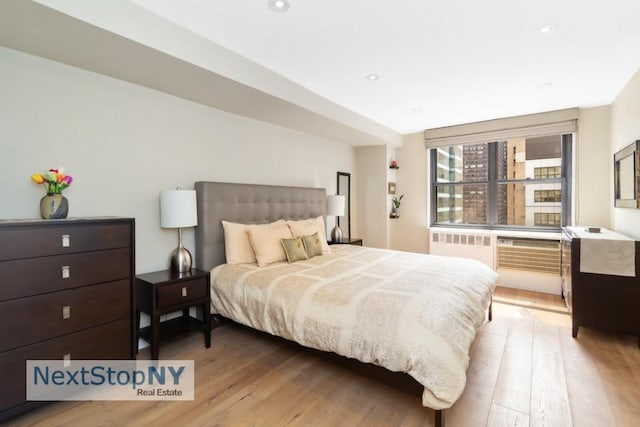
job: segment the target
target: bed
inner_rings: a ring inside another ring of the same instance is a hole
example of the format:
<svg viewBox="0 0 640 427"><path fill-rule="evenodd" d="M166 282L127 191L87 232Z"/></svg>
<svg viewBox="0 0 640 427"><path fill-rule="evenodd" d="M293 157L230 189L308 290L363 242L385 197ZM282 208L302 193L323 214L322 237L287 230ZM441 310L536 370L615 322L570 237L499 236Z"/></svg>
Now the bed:
<svg viewBox="0 0 640 427"><path fill-rule="evenodd" d="M317 256L292 262L282 261L259 264L236 261L234 256L227 253L232 262L226 264L225 245L225 229L229 234L228 224L264 224L285 219L291 230L294 225L325 217L325 189L226 183L195 182L198 207L198 225L196 229L196 266L211 271L212 312L238 323L328 354L334 353L358 365L382 367L395 382L418 383L423 405L436 410L436 425L444 424L442 410L452 406L464 389L471 345L491 303L491 296L497 276L491 269L476 261L347 245L335 245Z"/></svg>

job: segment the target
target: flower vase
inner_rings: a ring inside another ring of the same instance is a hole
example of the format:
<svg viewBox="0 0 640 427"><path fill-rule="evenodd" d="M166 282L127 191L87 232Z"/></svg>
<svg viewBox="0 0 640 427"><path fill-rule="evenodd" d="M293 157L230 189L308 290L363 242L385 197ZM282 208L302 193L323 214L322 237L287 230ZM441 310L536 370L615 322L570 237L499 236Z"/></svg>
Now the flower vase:
<svg viewBox="0 0 640 427"><path fill-rule="evenodd" d="M67 217L68 213L68 199L61 194L57 194L49 193L42 197L40 204L40 211L42 219L63 219Z"/></svg>

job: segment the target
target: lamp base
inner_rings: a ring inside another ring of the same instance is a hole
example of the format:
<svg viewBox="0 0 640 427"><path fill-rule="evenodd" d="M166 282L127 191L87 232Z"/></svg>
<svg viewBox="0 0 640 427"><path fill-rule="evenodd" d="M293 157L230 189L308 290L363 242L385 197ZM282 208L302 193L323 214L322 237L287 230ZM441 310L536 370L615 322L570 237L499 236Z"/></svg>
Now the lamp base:
<svg viewBox="0 0 640 427"><path fill-rule="evenodd" d="M343 237L343 235L342 231L339 226L335 225L331 232L331 241L334 242L338 242L342 241Z"/></svg>
<svg viewBox="0 0 640 427"><path fill-rule="evenodd" d="M181 273L190 272L192 265L192 257L189 251L183 246L179 246L172 251L170 258L170 269L172 273Z"/></svg>

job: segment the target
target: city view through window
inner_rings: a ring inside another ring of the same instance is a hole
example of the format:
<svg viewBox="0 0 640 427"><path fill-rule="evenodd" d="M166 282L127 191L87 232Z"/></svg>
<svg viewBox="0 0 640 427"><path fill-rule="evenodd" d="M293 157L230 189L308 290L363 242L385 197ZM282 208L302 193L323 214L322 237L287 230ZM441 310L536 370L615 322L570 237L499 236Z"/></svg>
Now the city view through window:
<svg viewBox="0 0 640 427"><path fill-rule="evenodd" d="M562 174L562 135L532 138L520 138L491 143L458 145L432 149L436 168L432 188L435 192L435 224L492 225L530 227L561 227L563 204L562 190L564 178Z"/></svg>

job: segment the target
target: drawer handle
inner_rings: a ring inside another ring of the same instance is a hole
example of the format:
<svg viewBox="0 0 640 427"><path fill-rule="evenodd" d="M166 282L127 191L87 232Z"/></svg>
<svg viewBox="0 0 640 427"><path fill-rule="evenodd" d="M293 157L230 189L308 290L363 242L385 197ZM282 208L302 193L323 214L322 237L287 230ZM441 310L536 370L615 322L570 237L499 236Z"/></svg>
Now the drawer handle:
<svg viewBox="0 0 640 427"><path fill-rule="evenodd" d="M62 247L67 248L65 247L70 247L70 235L66 234L62 235Z"/></svg>
<svg viewBox="0 0 640 427"><path fill-rule="evenodd" d="M65 320L71 318L71 307L69 306L63 306L62 309L62 316L63 320Z"/></svg>
<svg viewBox="0 0 640 427"><path fill-rule="evenodd" d="M62 275L62 279L66 279L70 278L70 266L62 266L62 272L61 270Z"/></svg>
<svg viewBox="0 0 640 427"><path fill-rule="evenodd" d="M188 291L187 292L187 287L182 287L182 297L187 297Z"/></svg>
<svg viewBox="0 0 640 427"><path fill-rule="evenodd" d="M69 353L63 355L63 366L65 367L69 367L71 364L71 354Z"/></svg>

